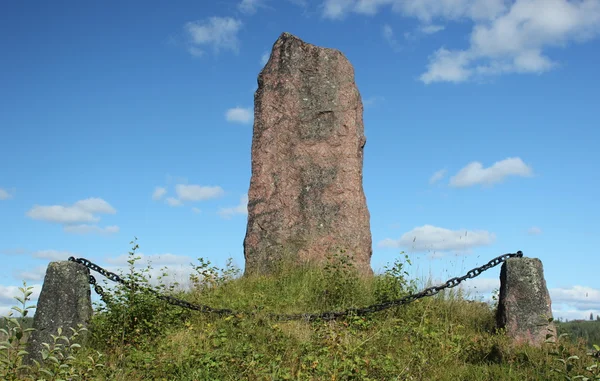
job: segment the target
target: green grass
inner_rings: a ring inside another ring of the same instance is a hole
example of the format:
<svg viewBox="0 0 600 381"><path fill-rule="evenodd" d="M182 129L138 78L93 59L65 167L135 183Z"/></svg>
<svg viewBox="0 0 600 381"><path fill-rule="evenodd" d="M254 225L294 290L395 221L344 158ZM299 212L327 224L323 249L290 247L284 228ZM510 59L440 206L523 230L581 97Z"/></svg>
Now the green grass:
<svg viewBox="0 0 600 381"><path fill-rule="evenodd" d="M230 265L220 270L201 258L195 268L191 291L182 292L163 284L155 289L195 303L206 304L214 307L255 312L256 316L241 315L225 317L203 314L169 305L144 292L117 287L109 291L106 305L97 305L90 329L89 341L81 348L70 348L68 356L60 356L68 347L52 348L66 375L59 377L56 362L47 360L36 369L20 371L21 378L10 378L5 375L20 366L15 331L5 333L14 340L0 345L0 359L9 359L0 363L0 379L16 379L149 380L492 380L545 380L598 379L595 358L586 355L586 345L582 341L574 343L562 336L557 344L548 343L541 348L512 345L504 334L494 329L494 309L483 303L469 303L460 292L449 291L399 307L362 317L352 316L334 321L307 321L274 322L265 317L270 312L283 313L318 312L364 306L401 297L416 290L416 282L408 278L406 257L395 262L383 274L361 279L342 252L331 257L326 267L294 267L280 264L278 274L268 277L240 277L239 271ZM130 271L123 277L141 284L147 282L149 267L139 271L133 266L138 259L135 245L130 254ZM48 366L54 377L39 370ZM58 342L68 343L69 337L64 336Z"/></svg>

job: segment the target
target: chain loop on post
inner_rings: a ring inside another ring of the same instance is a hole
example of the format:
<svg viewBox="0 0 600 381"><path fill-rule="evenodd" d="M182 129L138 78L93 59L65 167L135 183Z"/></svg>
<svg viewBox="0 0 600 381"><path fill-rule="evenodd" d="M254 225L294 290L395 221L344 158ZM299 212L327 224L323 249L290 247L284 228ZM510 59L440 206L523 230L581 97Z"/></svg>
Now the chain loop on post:
<svg viewBox="0 0 600 381"><path fill-rule="evenodd" d="M471 270L461 277L455 277L447 280L444 284L427 288L417 293L405 296L401 298L360 308L351 308L341 311L333 311L317 313L280 314L272 313L265 315L270 319L278 321L288 321L299 320L308 322L318 320L333 320L351 315L362 316L407 304L422 298L433 296L446 289L456 287L465 280L475 278L485 271L498 265L510 258L519 258L524 256L521 250L516 253L503 254L491 260L486 264ZM195 304L167 295L163 295L151 288L129 283L116 274L107 270L84 258L69 257L69 261L79 263L113 281L121 284L130 289L134 287L151 293L159 299L176 306L205 313L216 314L220 316L231 316L235 317L246 316L259 316L256 312L237 311L213 308L207 305ZM96 283L96 279L90 274L89 282L100 297L106 303L108 298L101 286Z"/></svg>

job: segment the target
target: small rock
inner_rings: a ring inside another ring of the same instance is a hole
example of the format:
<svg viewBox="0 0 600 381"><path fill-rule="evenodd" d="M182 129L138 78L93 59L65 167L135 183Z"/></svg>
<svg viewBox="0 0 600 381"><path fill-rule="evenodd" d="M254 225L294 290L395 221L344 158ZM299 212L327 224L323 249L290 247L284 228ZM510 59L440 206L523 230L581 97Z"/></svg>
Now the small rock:
<svg viewBox="0 0 600 381"><path fill-rule="evenodd" d="M41 363L41 351L44 347L43 343L53 344L52 335L57 335L58 328L62 326L62 334L68 337L72 335L71 327L77 330L80 323L86 329L92 315L91 293L89 282L89 269L81 264L69 261L60 262L51 262L48 266L34 316L33 325L34 330L29 337L27 350L29 354L24 358L24 363L32 365L34 359ZM85 335L80 335L80 341L85 340Z"/></svg>
<svg viewBox="0 0 600 381"><path fill-rule="evenodd" d="M552 335L554 341L556 337L556 328L554 323L548 321L552 316L551 301L544 277L542 262L536 258L510 258L502 265L500 277L501 282L498 307L496 318L498 328L505 328L507 336L511 337L516 344L527 343L539 347L545 342L547 333Z"/></svg>

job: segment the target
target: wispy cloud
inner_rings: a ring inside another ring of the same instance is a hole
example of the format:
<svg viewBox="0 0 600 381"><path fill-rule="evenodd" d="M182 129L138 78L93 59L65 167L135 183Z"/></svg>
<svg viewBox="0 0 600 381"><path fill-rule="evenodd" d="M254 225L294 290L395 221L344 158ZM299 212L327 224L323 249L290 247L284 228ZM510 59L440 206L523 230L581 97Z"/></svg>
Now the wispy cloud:
<svg viewBox="0 0 600 381"><path fill-rule="evenodd" d="M9 199L13 197L13 194L6 190L7 189L1 188L0 189L0 200L5 200Z"/></svg>
<svg viewBox="0 0 600 381"><path fill-rule="evenodd" d="M166 204L172 207L181 207L187 202L194 202L203 201L220 197L225 193L222 188L218 186L206 186L191 184L176 184L175 189L176 197L167 197L164 201ZM166 188L157 187L158 192L162 198L162 196L167 193ZM192 209L195 213L199 213L200 209L194 207ZM184 181L186 179L178 179ZM155 195L157 192L155 189Z"/></svg>
<svg viewBox="0 0 600 381"><path fill-rule="evenodd" d="M400 48L399 44L395 37L394 32L392 28L389 24L384 24L382 27L382 35L384 39L393 50L398 51Z"/></svg>
<svg viewBox="0 0 600 381"><path fill-rule="evenodd" d="M554 288L549 290L549 291L553 304L566 304L580 310L591 309L600 310L600 290L589 287L576 285L568 288Z"/></svg>
<svg viewBox="0 0 600 381"><path fill-rule="evenodd" d="M160 200L167 192L166 188L162 187L156 187L152 195L152 199L156 201L156 200Z"/></svg>
<svg viewBox="0 0 600 381"><path fill-rule="evenodd" d="M328 19L341 20L349 13L371 16L388 7L393 11L407 17L415 18L421 22L422 26L418 28L419 32L427 34L439 32L443 27L432 22L457 21L467 20L473 22L468 49L453 49L443 46L439 48L430 56L426 71L420 76L420 80L427 85L436 82L460 82L508 73L529 73L540 74L558 67L558 63L544 53L551 48L561 48L573 43L580 43L597 37L600 33L600 0L581 0L577 1L561 0L443 0L324 0L322 4L322 16ZM406 35L412 37L412 33Z"/></svg>
<svg viewBox="0 0 600 381"><path fill-rule="evenodd" d="M260 62L261 66L265 66L267 63L270 57L270 52L264 52L261 56Z"/></svg>
<svg viewBox="0 0 600 381"><path fill-rule="evenodd" d="M57 205L49 206L42 206L36 205L27 212L27 216L35 220L41 220L49 222L64 224L87 222L96 222L101 219L94 214L115 214L116 210L104 200L100 198L89 198L84 200L78 201L74 204L70 206Z"/></svg>
<svg viewBox="0 0 600 381"><path fill-rule="evenodd" d="M71 256L75 257L78 255L69 251L53 250L39 250L32 253L32 257L40 259L43 259L55 261L62 261L66 260Z"/></svg>
<svg viewBox="0 0 600 381"><path fill-rule="evenodd" d="M174 207L178 207L183 205L183 203L181 200L174 197L169 197L164 201L168 204L167 205Z"/></svg>
<svg viewBox="0 0 600 381"><path fill-rule="evenodd" d="M454 176L450 180L450 186L455 187L467 187L479 184L487 185L489 186L501 182L507 177L512 176L527 177L532 176L533 171L531 167L527 165L518 157L503 159L495 163L490 167L486 168L479 162L472 162L463 168Z"/></svg>
<svg viewBox="0 0 600 381"><path fill-rule="evenodd" d="M248 108L236 107L227 110L225 114L227 121L235 123L248 124L252 123L253 119L253 108Z"/></svg>
<svg viewBox="0 0 600 381"><path fill-rule="evenodd" d="M68 225L63 227L63 230L68 233L85 235L83 234L98 234L102 235L115 234L119 232L120 228L114 225L112 226L100 227L96 225L84 224L80 224L78 225Z"/></svg>
<svg viewBox="0 0 600 381"><path fill-rule="evenodd" d="M434 34L444 30L446 26L440 25L431 24L429 25L423 25L419 27L419 31L420 31L425 34L429 35L430 34Z"/></svg>
<svg viewBox="0 0 600 381"><path fill-rule="evenodd" d="M372 107L380 103L385 101L385 98L382 96L371 96L366 98L362 100L364 107L368 108L371 107Z"/></svg>
<svg viewBox="0 0 600 381"><path fill-rule="evenodd" d="M405 233L398 239L385 239L379 242L379 247L400 247L409 248L417 252L439 252L452 251L456 252L463 251L467 252L476 247L489 245L495 241L495 234L489 232L484 230L468 230L464 229L454 230L429 225L425 225L414 229Z"/></svg>
<svg viewBox="0 0 600 381"><path fill-rule="evenodd" d="M100 198L90 198L78 201L72 205L56 205L46 206L34 205L26 214L29 218L63 225L63 230L68 233L85 234L91 233L110 234L117 233L119 230L118 226L110 226L103 228L90 224L100 221L98 214L116 214L116 210L107 202Z"/></svg>
<svg viewBox="0 0 600 381"><path fill-rule="evenodd" d="M470 279L458 286L465 291L470 295L475 294L487 294L499 289L500 287L500 282L499 278L491 278L477 277L479 278Z"/></svg>
<svg viewBox="0 0 600 381"><path fill-rule="evenodd" d="M147 263L151 263L156 266L165 265L184 264L188 264L192 262L192 258L188 256L177 255L172 253L152 254L148 255L141 252L136 253L136 257L140 256L140 261ZM114 265L119 265L124 266L128 265L129 255L127 254L123 254L116 257L111 257L107 258L107 263Z"/></svg>
<svg viewBox="0 0 600 381"><path fill-rule="evenodd" d="M429 180L429 184L434 184L441 180L446 176L447 170L445 169L441 169L433 174L430 178Z"/></svg>
<svg viewBox="0 0 600 381"><path fill-rule="evenodd" d="M18 272L17 274L19 278L25 281L32 281L34 282L43 281L44 278L46 273L47 267L48 266L37 266L37 267L27 270Z"/></svg>
<svg viewBox="0 0 600 381"><path fill-rule="evenodd" d="M18 304L14 297L18 296L21 297L22 295L21 291L19 290L19 286L8 286L0 285L0 304L3 304L11 306ZM41 290L42 284L34 284L32 285L27 285L33 287L32 291L32 295L30 297L33 301L37 300L39 296Z"/></svg>
<svg viewBox="0 0 600 381"><path fill-rule="evenodd" d="M243 0L238 4L237 8L243 13L248 14L253 14L257 12L258 8L263 7L265 6L264 2L266 1L264 0Z"/></svg>
<svg viewBox="0 0 600 381"><path fill-rule="evenodd" d="M212 46L214 52L218 53L222 50L229 50L236 53L239 51L239 40L237 35L242 26L242 22L236 19L229 17L210 17L208 20L189 22L184 25L184 29L190 39L188 51L195 56L200 56L204 54L204 46Z"/></svg>
<svg viewBox="0 0 600 381"><path fill-rule="evenodd" d="M218 186L210 186L192 185L178 184L175 188L178 198L182 201L201 201L221 197L224 193L223 189Z"/></svg>
<svg viewBox="0 0 600 381"><path fill-rule="evenodd" d="M530 235L538 235L542 234L542 229L536 226L533 226L529 228L527 232Z"/></svg>
<svg viewBox="0 0 600 381"><path fill-rule="evenodd" d="M240 215L247 215L248 211L247 212L248 196L244 195L240 198L240 202L237 206L233 207L225 208L221 208L218 213L222 217L228 219L235 215L239 214Z"/></svg>
<svg viewBox="0 0 600 381"><path fill-rule="evenodd" d="M464 50L449 50L443 47L439 49L432 55L426 72L421 75L420 80L426 84L434 82L461 82L480 77L510 73L529 73L540 74L560 65L543 53L550 48L564 47L571 43L582 42L596 37L600 32L600 2L593 0L576 1L558 0L516 0L508 9L503 9L503 3L496 7L501 13L490 19L476 23L471 33L469 48ZM471 7L470 12L480 11L483 9ZM472 13L471 18L475 19Z"/></svg>

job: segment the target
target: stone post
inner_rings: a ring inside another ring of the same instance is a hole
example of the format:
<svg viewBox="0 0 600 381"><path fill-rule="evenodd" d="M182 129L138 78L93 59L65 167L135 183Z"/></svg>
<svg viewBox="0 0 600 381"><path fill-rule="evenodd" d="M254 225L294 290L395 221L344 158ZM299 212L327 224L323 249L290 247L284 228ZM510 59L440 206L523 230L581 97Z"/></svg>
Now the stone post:
<svg viewBox="0 0 600 381"><path fill-rule="evenodd" d="M515 344L527 343L531 345L539 347L546 341L546 335L552 333L556 338L556 328L554 323L549 323L548 319L552 317L551 301L544 277L542 262L536 258L524 258L510 258L501 266L499 303L496 318L498 328L505 328L507 336L512 338Z"/></svg>
<svg viewBox="0 0 600 381"><path fill-rule="evenodd" d="M44 347L43 343L53 344L52 335L57 335L58 328L62 327L63 335L70 337L72 333L69 327L78 329L78 323L87 328L92 315L91 294L89 282L89 270L84 265L69 261L51 262L48 266L33 321L33 331L28 341L27 349L29 353L24 359L24 363L33 365L33 360L41 361L41 351ZM81 338L86 338L84 334Z"/></svg>

